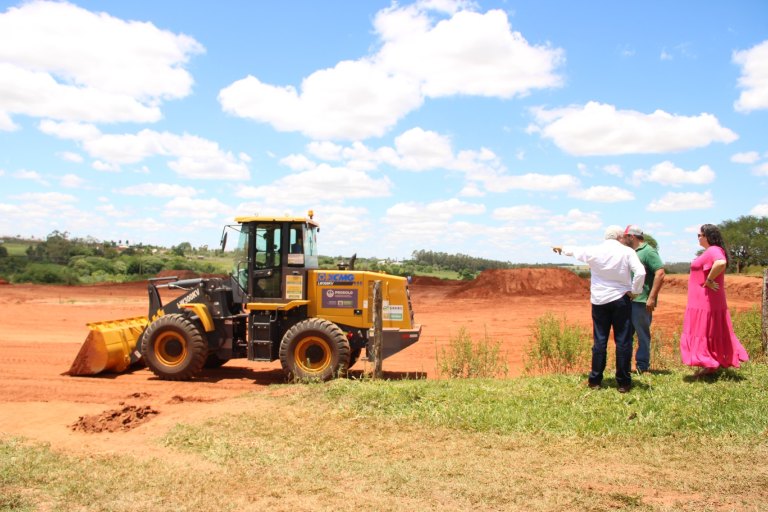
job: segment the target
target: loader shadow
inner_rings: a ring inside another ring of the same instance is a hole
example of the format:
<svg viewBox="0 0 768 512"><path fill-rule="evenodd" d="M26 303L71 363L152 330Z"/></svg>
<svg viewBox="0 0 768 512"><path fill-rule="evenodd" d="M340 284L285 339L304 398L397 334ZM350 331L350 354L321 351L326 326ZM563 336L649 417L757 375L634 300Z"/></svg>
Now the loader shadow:
<svg viewBox="0 0 768 512"><path fill-rule="evenodd" d="M401 380L423 380L427 379L427 373L417 371L413 372L393 371L382 371L382 380L390 380L394 381ZM348 378L354 380L371 380L372 378L370 370L353 370L348 371Z"/></svg>
<svg viewBox="0 0 768 512"><path fill-rule="evenodd" d="M256 385L290 384L291 382L280 368L270 369L257 369L239 366L224 366L217 369L209 369L202 372L194 381L201 382L215 383L228 380L251 380ZM382 380L422 380L427 378L427 373L421 372L383 371ZM347 378L351 380L371 380L370 370L357 370L353 369L348 372ZM151 381L157 378L152 376Z"/></svg>

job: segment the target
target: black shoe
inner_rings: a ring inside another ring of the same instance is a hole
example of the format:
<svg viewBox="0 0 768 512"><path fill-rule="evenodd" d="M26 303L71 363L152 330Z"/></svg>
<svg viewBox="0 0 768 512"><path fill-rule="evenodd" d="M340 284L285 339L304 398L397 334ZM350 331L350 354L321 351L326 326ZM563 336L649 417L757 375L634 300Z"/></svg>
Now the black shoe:
<svg viewBox="0 0 768 512"><path fill-rule="evenodd" d="M599 383L588 382L587 384L589 388L590 389L597 390L601 389L601 384Z"/></svg>
<svg viewBox="0 0 768 512"><path fill-rule="evenodd" d="M631 388L631 385L625 385L617 387L618 391L618 392L624 394L629 392Z"/></svg>
<svg viewBox="0 0 768 512"><path fill-rule="evenodd" d="M649 373L650 371L649 369L645 369L637 368L636 371L638 375L643 375L641 374Z"/></svg>

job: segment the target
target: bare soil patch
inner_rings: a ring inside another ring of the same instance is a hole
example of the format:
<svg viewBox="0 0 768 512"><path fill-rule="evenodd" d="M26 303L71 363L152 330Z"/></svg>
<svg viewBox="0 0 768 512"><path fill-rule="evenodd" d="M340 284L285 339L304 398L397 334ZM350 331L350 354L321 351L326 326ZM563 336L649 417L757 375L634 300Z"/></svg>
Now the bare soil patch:
<svg viewBox="0 0 768 512"><path fill-rule="evenodd" d="M0 290L0 432L51 443L54 448L84 452L115 451L116 436L126 436L118 443L122 451L151 452L158 436L178 422L197 421L238 408L236 397L247 392L285 393L269 386L285 382L279 362L259 363L236 359L189 382L160 381L147 368L135 368L123 374L105 374L94 377L64 376L88 332L87 322L126 318L147 314L147 291L144 283L85 286L5 285ZM476 340L486 336L500 342L513 376L521 373L534 322L547 312L566 317L568 321L590 327L589 282L568 271L559 269L519 269L483 272L473 283L416 277L410 290L417 321L423 325L422 340L383 363L387 378L436 377L436 357L462 327ZM686 304L687 275L668 276L654 318L654 327L670 333L680 329ZM727 275L726 286L731 311L745 310L760 304L762 285L761 278ZM362 360L351 371L358 376L366 369ZM71 428L82 421L82 428Z"/></svg>

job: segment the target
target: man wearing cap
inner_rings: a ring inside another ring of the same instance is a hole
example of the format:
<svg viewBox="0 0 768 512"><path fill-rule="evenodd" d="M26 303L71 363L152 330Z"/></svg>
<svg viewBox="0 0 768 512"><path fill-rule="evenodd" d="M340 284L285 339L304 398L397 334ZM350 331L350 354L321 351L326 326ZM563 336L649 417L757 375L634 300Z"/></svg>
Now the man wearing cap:
<svg viewBox="0 0 768 512"><path fill-rule="evenodd" d="M645 269L645 278L642 292L633 298L632 307L632 335L637 332L638 344L635 357L637 373L647 372L650 367L650 350L651 336L650 329L653 311L656 307L658 295L664 281L665 273L662 261L656 249L649 244L645 242L643 230L636 225L628 225L624 232L623 242L636 251L637 255Z"/></svg>
<svg viewBox="0 0 768 512"><path fill-rule="evenodd" d="M620 241L625 231L619 226L609 226L605 232L605 240L599 245L591 247L557 246L552 248L554 252L571 256L589 265L591 276L591 298L594 342L592 352L592 366L587 385L593 389L600 389L606 364L607 345L612 326L616 345L616 379L619 393L627 393L631 387L631 367L632 351L631 318L632 304L630 295L641 293L645 274L645 270L636 253Z"/></svg>

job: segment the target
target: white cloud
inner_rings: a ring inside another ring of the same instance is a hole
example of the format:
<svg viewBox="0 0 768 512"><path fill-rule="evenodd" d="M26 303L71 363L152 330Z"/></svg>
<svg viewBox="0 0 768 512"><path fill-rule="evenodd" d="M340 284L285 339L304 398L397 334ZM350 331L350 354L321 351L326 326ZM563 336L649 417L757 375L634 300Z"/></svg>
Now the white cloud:
<svg viewBox="0 0 768 512"><path fill-rule="evenodd" d="M598 230L603 224L598 214L593 212L584 212L578 209L571 209L564 215L556 215L551 217L546 223L552 231L564 231L568 232L581 231L591 231Z"/></svg>
<svg viewBox="0 0 768 512"><path fill-rule="evenodd" d="M233 209L231 206L223 203L217 199L196 199L189 197L176 197L165 204L164 210L162 216L170 218L209 219L216 219L222 216L231 216Z"/></svg>
<svg viewBox="0 0 768 512"><path fill-rule="evenodd" d="M303 155L289 155L283 158L278 162L282 165L284 165L295 171L308 170L314 168L317 164L305 156Z"/></svg>
<svg viewBox="0 0 768 512"><path fill-rule="evenodd" d="M68 151L57 153L58 157L65 161L75 163L82 163L84 159L80 154Z"/></svg>
<svg viewBox="0 0 768 512"><path fill-rule="evenodd" d="M64 188L84 188L88 182L84 179L77 175L73 174L66 174L60 178L59 183Z"/></svg>
<svg viewBox="0 0 768 512"><path fill-rule="evenodd" d="M17 114L71 121L110 122L154 122L161 118L159 106L162 101L185 97L190 93L193 80L184 67L191 55L202 52L204 48L192 38L158 29L152 23L122 20L103 13L94 13L69 3L37 0L12 7L0 15L0 129L8 129L10 115Z"/></svg>
<svg viewBox="0 0 768 512"><path fill-rule="evenodd" d="M479 188L477 183L472 182L464 185L464 186L459 193L459 196L464 197L482 197L486 194Z"/></svg>
<svg viewBox="0 0 768 512"><path fill-rule="evenodd" d="M753 168L753 174L760 176L768 176L768 162L767 162Z"/></svg>
<svg viewBox="0 0 768 512"><path fill-rule="evenodd" d="M102 134L95 126L79 123L59 123L51 121L44 121L40 123L41 131L58 137L77 140L89 156L98 159L93 165L95 169L103 171L119 171L122 164L134 164L151 157L160 156L169 158L168 167L184 178L199 179L242 180L250 178L248 164L250 157L242 152L236 156L231 152L222 150L216 142L188 134L181 135L144 129L135 134Z"/></svg>
<svg viewBox="0 0 768 512"><path fill-rule="evenodd" d="M741 75L738 81L739 88L743 90L733 107L738 111L747 113L755 110L768 109L768 39L759 44L747 50L733 52L733 61L741 67Z"/></svg>
<svg viewBox="0 0 768 512"><path fill-rule="evenodd" d="M348 146L344 146L327 143L310 144L307 149L314 155L320 157L324 155L329 156L331 160L344 162L346 168L354 170L369 171L376 169L380 165L388 165L400 170L419 172L434 170L458 171L466 174L467 178L476 181L491 181L505 171L497 155L487 148L476 150L462 150L454 152L450 138L436 132L416 127L404 132L395 138L393 147L384 146L372 149L361 142L355 142ZM300 169L305 163L307 169L312 168L309 162L296 155L292 155L280 161L295 170ZM476 186L467 189L467 194L480 192Z"/></svg>
<svg viewBox="0 0 768 512"><path fill-rule="evenodd" d="M197 195L198 192L193 187L163 183L146 183L142 184L125 187L115 191L124 195L135 196L164 197L184 197L188 198Z"/></svg>
<svg viewBox="0 0 768 512"><path fill-rule="evenodd" d="M492 216L495 219L505 221L530 221L545 218L549 213L547 209L534 205L517 205L515 206L498 208L493 211Z"/></svg>
<svg viewBox="0 0 768 512"><path fill-rule="evenodd" d="M760 154L756 151L745 152L737 153L731 156L730 161L735 163L748 164L753 164L760 160Z"/></svg>
<svg viewBox="0 0 768 512"><path fill-rule="evenodd" d="M400 161L396 163L398 167L416 171L448 166L454 158L450 140L444 136L432 131L426 131L420 128L415 128L407 131L395 138L395 148L400 157Z"/></svg>
<svg viewBox="0 0 768 512"><path fill-rule="evenodd" d="M11 197L18 200L44 205L50 208L59 205L77 202L77 198L69 194L65 194L58 192L31 192L17 195Z"/></svg>
<svg viewBox="0 0 768 512"><path fill-rule="evenodd" d="M341 160L342 146L336 144L329 141L313 141L308 144L307 149L309 153L324 161L334 161Z"/></svg>
<svg viewBox="0 0 768 512"><path fill-rule="evenodd" d="M721 126L714 115L704 113L692 117L675 115L659 110L649 114L628 110L618 110L612 105L590 102L585 105L551 110L541 108L531 109L537 123L527 128L530 133L538 132L545 138L551 139L562 150L572 155L585 156L675 152L706 146L714 142L731 143L739 137L733 132Z"/></svg>
<svg viewBox="0 0 768 512"><path fill-rule="evenodd" d="M622 177L623 175L623 171L620 165L615 164L611 164L603 167L603 171L608 174L611 175L618 177Z"/></svg>
<svg viewBox="0 0 768 512"><path fill-rule="evenodd" d="M395 6L377 13L374 25L384 44L375 59L384 67L392 72L416 78L422 85L422 92L429 97L440 97L461 94L508 98L528 94L532 89L558 87L562 85L562 78L555 74L555 68L563 62L563 51L545 46L531 46L520 33L511 31L506 13L501 10L491 10L483 14L466 10L458 11L450 18L435 24L426 13L413 6L407 7Z"/></svg>
<svg viewBox="0 0 768 512"><path fill-rule="evenodd" d="M375 179L363 172L346 168L335 168L325 164L320 164L313 169L288 175L281 178L269 185L239 187L236 193L237 197L248 199L257 199L263 203L259 211L265 207L289 207L299 205L308 205L324 203L330 201L342 201L351 197L358 199L389 196L393 183L386 177L379 179Z"/></svg>
<svg viewBox="0 0 768 512"><path fill-rule="evenodd" d="M25 180L33 181L38 183L44 186L50 186L50 183L42 177L39 173L35 171L25 170L22 169L13 173L12 176L18 179Z"/></svg>
<svg viewBox="0 0 768 512"><path fill-rule="evenodd" d="M714 203L711 192L707 191L702 193L691 192L683 193L668 193L658 200L651 202L647 208L650 211L680 211L702 209L706 209L712 207Z"/></svg>
<svg viewBox="0 0 768 512"><path fill-rule="evenodd" d="M249 76L235 82L220 91L219 100L225 112L272 125L276 130L285 132L298 131L315 139L363 139L374 136L381 136L402 117L422 104L422 100L417 83L407 77L390 75L368 60L339 62L334 68L318 71L303 80L301 93L291 86L283 87L262 83L257 77Z"/></svg>
<svg viewBox="0 0 768 512"><path fill-rule="evenodd" d="M632 182L637 184L646 181L653 182L669 186L677 186L685 184L694 184L698 185L711 183L715 178L715 172L707 165L703 165L694 171L687 171L675 166L671 161L665 161L651 167L651 170L634 170Z"/></svg>
<svg viewBox="0 0 768 512"><path fill-rule="evenodd" d="M417 240L420 246L443 246L447 244L462 242L473 237L477 238L487 227L482 224L473 224L463 221L457 221L456 217L466 215L482 215L485 211L485 205L470 203L453 198L447 200L428 203L407 202L395 204L388 208L383 222L388 226L387 238L394 240Z"/></svg>
<svg viewBox="0 0 768 512"><path fill-rule="evenodd" d="M488 190L495 192L506 192L510 190L549 191L553 191L569 189L577 187L579 183L578 179L571 175L564 174L556 175L548 175L532 173L521 175L499 176L485 183Z"/></svg>
<svg viewBox="0 0 768 512"><path fill-rule="evenodd" d="M754 207L750 210L750 214L756 216L764 217L768 217L768 203L763 203L765 204L759 204Z"/></svg>
<svg viewBox="0 0 768 512"><path fill-rule="evenodd" d="M569 196L579 199L596 202L604 202L606 203L630 201L635 199L634 194L628 190L613 186L594 186L586 189L578 189L570 192Z"/></svg>
<svg viewBox="0 0 768 512"><path fill-rule="evenodd" d="M339 139L360 140L383 135L408 113L421 106L425 99L461 94L508 98L528 94L532 89L558 87L563 81L554 71L563 61L563 50L531 45L518 33L511 30L506 13L498 9L482 14L469 10L472 4L459 2L420 2L409 6L393 5L377 13L373 25L382 42L377 53L354 60L341 61L333 67L316 71L302 81L300 88L267 84L251 75L234 82L220 91L219 100L224 110L234 115L270 124L279 131L299 131L310 137L323 140Z"/></svg>

